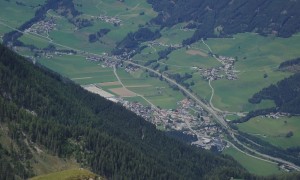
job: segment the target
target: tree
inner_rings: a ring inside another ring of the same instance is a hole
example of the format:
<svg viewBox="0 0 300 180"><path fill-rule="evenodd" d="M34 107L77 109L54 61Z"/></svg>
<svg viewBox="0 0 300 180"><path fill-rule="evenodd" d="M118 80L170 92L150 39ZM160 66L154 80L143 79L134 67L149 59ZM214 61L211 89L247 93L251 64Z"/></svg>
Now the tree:
<svg viewBox="0 0 300 180"><path fill-rule="evenodd" d="M286 134L286 138L289 138L293 136L294 135L292 131L290 131Z"/></svg>

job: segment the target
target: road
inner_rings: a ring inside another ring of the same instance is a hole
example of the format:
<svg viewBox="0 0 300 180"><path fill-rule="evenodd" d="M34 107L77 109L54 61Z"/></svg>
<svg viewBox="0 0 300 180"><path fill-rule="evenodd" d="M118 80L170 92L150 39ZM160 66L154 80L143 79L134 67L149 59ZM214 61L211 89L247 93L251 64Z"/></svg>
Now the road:
<svg viewBox="0 0 300 180"><path fill-rule="evenodd" d="M224 129L228 131L228 133L235 142L252 153L253 153L259 156L263 159L272 161L278 163L282 163L298 171L300 171L300 167L292 163L282 159L263 154L245 145L236 138L234 134L238 134L232 130L224 119L224 118L219 116L212 107L211 107L204 103L197 97L192 93L184 87L176 82L175 80L171 79L168 77L159 72L152 69L130 61L125 61L125 62L147 70L154 73L159 76L166 80L168 82L175 85L182 91L190 98L192 99L204 109L210 113L219 123ZM246 154L250 156L254 156L242 150L235 146L233 146L233 147Z"/></svg>
<svg viewBox="0 0 300 180"><path fill-rule="evenodd" d="M278 163L282 163L285 164L298 171L300 171L300 167L290 162L274 157L264 154L258 152L253 149L250 148L239 141L235 136L235 132L231 130L226 121L221 117L209 106L204 103L200 100L192 93L172 79L150 68L128 61L124 61L130 64L134 65L152 72L160 76L164 79L170 83L175 85L189 97L192 99L204 109L210 113L219 123L224 129L228 131L229 135L233 138L233 140L244 148L250 151L251 152L256 154L266 159L268 159ZM62 44L56 43L52 41L49 40L50 43L69 49L79 52L83 55L91 55L100 56L102 55L87 52L67 46ZM0 25L1 24L10 28L11 29L18 31L24 34L28 34L24 32L12 27L8 25L2 21L0 21ZM36 34L37 36L35 37L43 38L47 38L47 37L40 35ZM250 154L244 151L243 150L244 153L249 155L250 157ZM235 146L235 148L241 151L240 149Z"/></svg>
<svg viewBox="0 0 300 180"><path fill-rule="evenodd" d="M136 96L138 96L142 98L148 103L152 106L151 107L157 110L159 109L152 103L142 95L139 94L134 92ZM113 70L115 77L116 75L116 77L118 81L122 86L122 87L127 89L127 88L123 83L119 77L116 71L116 66L114 66L113 68L114 72Z"/></svg>
<svg viewBox="0 0 300 180"><path fill-rule="evenodd" d="M212 109L218 112L222 113L224 112L219 109L213 106L212 100L214 95L214 89L211 84L211 80L212 82L211 78L209 81L209 85L212 91L211 97L210 98L209 103Z"/></svg>

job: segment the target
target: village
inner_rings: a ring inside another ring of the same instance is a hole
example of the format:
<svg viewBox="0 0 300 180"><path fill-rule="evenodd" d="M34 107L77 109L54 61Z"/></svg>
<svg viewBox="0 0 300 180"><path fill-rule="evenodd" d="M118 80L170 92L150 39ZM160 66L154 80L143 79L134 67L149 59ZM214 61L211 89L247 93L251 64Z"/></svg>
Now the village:
<svg viewBox="0 0 300 180"><path fill-rule="evenodd" d="M114 96L115 97L108 97L107 99L114 102L119 103L131 111L160 128L166 131L177 131L190 136L196 137L196 140L190 143L196 146L206 149L217 148L218 151L222 151L226 145L225 141L222 141L222 129L215 123L211 119L207 112L191 100L187 99L177 102L177 109L162 109L151 106L145 106L138 102L132 102L124 100L123 98ZM225 77L232 80L237 78L236 77L233 66L235 59L221 56L217 58L222 64L222 66L217 68L205 69L198 67L198 71L202 74L203 78L216 80ZM122 60L131 60L131 55L135 53L135 50L129 52L125 52L121 55L116 56L105 53L98 55L87 54L83 51L78 54L84 56L87 61L101 62L101 66L104 68L123 67ZM55 28L54 20L47 21L41 21L25 31L40 34L47 32L47 33ZM74 52L64 52L56 50L57 49L51 50L44 49L38 53L40 55L50 59L57 55L57 56L68 55L72 55ZM148 42L148 46L159 46L176 48L180 48L183 46L179 44L170 44L170 45L154 41ZM121 21L117 18L113 18L101 15L97 18L106 22L120 25ZM137 66L125 66L125 71L132 72L138 70ZM221 74L225 70L225 75Z"/></svg>
<svg viewBox="0 0 300 180"><path fill-rule="evenodd" d="M101 15L97 16L92 16L90 17L95 18L97 19L105 22L108 23L112 24L116 26L121 26L122 20L116 17L112 17L105 15Z"/></svg>
<svg viewBox="0 0 300 180"><path fill-rule="evenodd" d="M182 100L177 103L178 106L177 109L162 109L149 106L145 106L138 102L133 102L127 101L120 97L109 97L108 100L122 104L125 107L129 110L148 121L166 131L178 131L184 134L193 136L198 139L190 144L206 149L211 149L212 147L216 147L218 151L222 151L225 148L226 144L225 142L221 140L222 136L222 131L220 127L215 123L211 121L211 119L205 111L201 107L190 100L186 99Z"/></svg>
<svg viewBox="0 0 300 180"><path fill-rule="evenodd" d="M237 72L234 67L235 59L231 57L220 56L212 55L213 57L219 61L222 65L222 66L210 68L204 69L206 68L198 67L193 67L193 69L195 69L199 71L203 79L208 80L217 80L221 79L225 77L228 80L236 80L238 79Z"/></svg>
<svg viewBox="0 0 300 180"><path fill-rule="evenodd" d="M29 28L25 30L25 33L32 33L47 36L45 37L49 37L49 32L55 29L56 24L53 18L52 17L46 20L40 21L34 24Z"/></svg>
<svg viewBox="0 0 300 180"><path fill-rule="evenodd" d="M191 100L187 99L177 102L177 109L162 109L154 107L149 106L145 106L138 102L132 102L124 100L122 97L115 97L107 97L108 100L121 104L125 107L139 116L143 117L146 120L166 131L176 131L184 133L182 134L190 135L196 137L196 141L194 141L190 144L206 149L217 148L218 151L222 151L226 147L226 142L221 140L222 138L222 129L215 123L211 119L211 118L205 110ZM109 68L116 67L123 67L122 62L123 56L111 56L104 52L102 55L88 55L83 52L79 53L84 56L87 61L101 62L101 66L104 68L109 67ZM44 51L40 54L49 58L51 58L55 55L61 56L62 55L68 55L72 52L62 52L54 51L52 52L48 51ZM134 72L140 68L130 65L124 67L126 72ZM212 69L213 74L212 75L216 77L221 69ZM101 91L101 87L99 87Z"/></svg>
<svg viewBox="0 0 300 180"><path fill-rule="evenodd" d="M274 113L272 113L262 116L263 117L274 119L278 119L282 117L287 117L291 114L288 113L278 112Z"/></svg>
<svg viewBox="0 0 300 180"><path fill-rule="evenodd" d="M150 47L155 46L167 47L176 48L180 48L183 46L180 44L169 44L171 45L160 42L156 41L149 41L147 45Z"/></svg>

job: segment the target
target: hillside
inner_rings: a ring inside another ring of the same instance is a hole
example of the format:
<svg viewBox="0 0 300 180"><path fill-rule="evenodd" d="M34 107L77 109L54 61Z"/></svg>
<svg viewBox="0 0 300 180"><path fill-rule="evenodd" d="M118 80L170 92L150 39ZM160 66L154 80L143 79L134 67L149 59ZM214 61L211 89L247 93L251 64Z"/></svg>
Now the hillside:
<svg viewBox="0 0 300 180"><path fill-rule="evenodd" d="M266 0L258 0L254 1L240 0L239 1L233 0L194 0L187 3L183 0L170 1L168 0L148 0L148 3L152 4L155 11L159 12L158 16L151 21L154 23L165 27L169 27L183 22L187 23L186 28L195 29L196 30L192 38L185 40L184 43L189 44L194 42L202 38L219 36L224 37L229 36L233 34L245 32L255 32L263 35L270 34L274 34L281 37L288 37L300 30L299 21L299 13L298 9L300 2L296 1Z"/></svg>
<svg viewBox="0 0 300 180"><path fill-rule="evenodd" d="M103 178L87 170L83 169L71 169L63 171L48 174L35 177L34 177L29 180L52 180L56 179L65 180L82 180L84 179L89 180L93 179L94 180L102 180Z"/></svg>
<svg viewBox="0 0 300 180"><path fill-rule="evenodd" d="M198 179L261 178L250 174L261 175L270 175L275 172L282 173L286 165L283 161L268 162L254 157L259 155L238 146L245 156L256 163L251 163L237 156L232 156L241 166L227 156L218 155L177 142L177 140L219 153L233 148L228 146L228 133L223 129L232 123L222 121L228 119L240 124L229 127L242 144L252 149L299 165L299 125L297 121L299 108L299 75L290 76L299 71L300 44L298 12L300 5L299 1L261 0L250 1L242 0L201 0L197 1L169 0L158 1L154 0L103 0L99 1L71 0L38 0L34 1L2 0L0 4L0 41L14 51L30 60L26 60L1 46L0 67L0 152L2 179L21 179L74 168L84 168L110 179ZM275 121L267 117L279 111L293 113L289 114L284 113ZM119 103L115 104L94 94L89 94L87 90ZM266 123L260 126L256 118ZM252 118L258 115L267 115L263 117ZM256 128L250 129L254 123Z"/></svg>
<svg viewBox="0 0 300 180"><path fill-rule="evenodd" d="M90 167L93 171L108 178L118 179L118 177L134 179L187 179L196 179L210 177L228 178L233 176L240 178L250 175L229 157L216 156L208 152L185 145L167 137L163 133L156 130L154 126L120 106L88 92L68 80L41 67L34 66L29 62L1 45L0 52L0 75L1 83L0 90L1 94L0 101L1 127L5 126L9 128L9 137L23 149L19 152L13 147L7 149L1 146L1 163L2 173L0 179L12 179L16 177L26 178L33 175L30 160L33 156L25 142L27 139L46 148L51 153L65 158L74 157L84 166Z"/></svg>
<svg viewBox="0 0 300 180"><path fill-rule="evenodd" d="M261 91L253 95L253 97L249 99L249 102L254 103L260 103L262 100L267 99L274 100L275 104L279 111L289 113L295 114L299 114L300 110L300 92L299 94L300 88L300 73L296 73L290 77L278 82L278 83L274 85L274 84L261 90Z"/></svg>

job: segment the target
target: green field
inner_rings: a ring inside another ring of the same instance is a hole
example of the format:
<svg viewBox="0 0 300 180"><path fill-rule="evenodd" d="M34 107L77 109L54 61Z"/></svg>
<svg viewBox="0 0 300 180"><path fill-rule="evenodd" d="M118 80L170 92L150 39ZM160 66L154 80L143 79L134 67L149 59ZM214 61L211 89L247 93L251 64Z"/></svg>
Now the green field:
<svg viewBox="0 0 300 180"><path fill-rule="evenodd" d="M191 67L196 66L204 68L208 68L213 67L220 66L221 64L213 58L209 56L194 55L188 54L186 49L184 48L177 50L172 52L169 56L169 59L165 62L174 66L176 66L174 65L181 67ZM189 50L200 51L196 49L195 49L191 49ZM205 54L207 53L202 52Z"/></svg>
<svg viewBox="0 0 300 180"><path fill-rule="evenodd" d="M26 34L22 36L18 39L22 42L27 45L34 45L35 47L42 48L47 48L45 47L49 46L49 40L45 38L31 34Z"/></svg>
<svg viewBox="0 0 300 180"><path fill-rule="evenodd" d="M226 116L226 120L231 121L233 121L239 119L240 117L234 114L230 115L228 115Z"/></svg>
<svg viewBox="0 0 300 180"><path fill-rule="evenodd" d="M58 43L78 49L86 51L95 53L110 52L117 42L121 41L129 32L133 32L138 30L139 26L150 20L151 18L155 17L156 13L152 10L150 5L143 1L133 1L121 3L122 2L109 0L97 1L93 0L89 1L76 0L75 3L83 6L76 6L76 10L77 9L84 14L80 16L82 18L93 19L93 26L86 27L75 31L75 27L71 24L64 18L57 19L58 23L58 28L50 33L50 37L54 39ZM92 18L92 16L98 16L101 15L107 15L113 17L119 17L122 21L122 26L115 26L111 24ZM108 28L111 30L105 37L101 38L101 42L89 43L88 37L91 33L95 33L103 28ZM142 12L146 13L143 16L138 14Z"/></svg>
<svg viewBox="0 0 300 180"><path fill-rule="evenodd" d="M102 68L100 63L98 62L94 62L86 61L83 57L79 56L69 55L65 55L67 56L55 56L55 57L51 59L47 59L45 58L39 61L40 63L53 70L73 80L77 83L82 85L95 83L108 82L116 81L117 80L113 73L113 70L110 68Z"/></svg>
<svg viewBox="0 0 300 180"><path fill-rule="evenodd" d="M184 98L184 96L178 91L172 90L167 83L156 78L152 78L146 73L140 70L136 72L131 74L127 73L124 69L118 69L117 72L121 80L126 87L130 90L143 96L151 102L157 106L168 109L176 108L177 104L176 103Z"/></svg>
<svg viewBox="0 0 300 180"><path fill-rule="evenodd" d="M192 31L184 31L179 28L186 26L186 23L181 23L176 25L175 25L169 28L169 27L164 28L161 32L162 36L161 38L156 41L161 42L167 44L181 44L183 40L184 40L192 36L194 32Z"/></svg>
<svg viewBox="0 0 300 180"><path fill-rule="evenodd" d="M78 6L74 7L83 13L79 18L83 18L87 19L92 20L93 26L86 27L78 30L77 31L75 26L69 22L66 18L59 15L53 11L48 11L47 17L54 17L57 25L53 31L49 32L49 38L53 39L54 42L59 44L81 50L100 54L104 52L110 52L114 48L115 44L123 39L127 34L127 33L136 31L139 27L141 25L148 21L155 16L156 13L150 8L150 5L145 2L133 1L129 3L114 2L107 0L101 1L101 6L98 1L84 1L78 0L75 2L82 5L82 7ZM118 16L122 21L122 26L115 26L111 24L92 18L92 16L99 16L99 13L109 15L113 17ZM94 43L89 43L89 35L98 31L103 28L108 28L112 30L104 37L100 39L102 40ZM28 37L22 37L20 40L26 44L32 44L39 46L38 42L33 42L31 36L29 40ZM124 8L124 12L120 11L120 5ZM146 13L143 16L138 14L142 12ZM109 10L107 14L106 14L104 9ZM3 27L0 32L5 30Z"/></svg>
<svg viewBox="0 0 300 180"><path fill-rule="evenodd" d="M244 123L239 124L238 126L239 130L250 134L260 138L265 141L266 141L274 145L279 147L286 148L298 146L300 146L300 117L293 117L289 118L287 117L283 117L278 119L274 119L262 117L256 117ZM291 131L293 132L293 136L289 138L286 137L287 133L289 132Z"/></svg>
<svg viewBox="0 0 300 180"><path fill-rule="evenodd" d="M251 33L236 34L233 38L228 38L218 39L220 38L208 39L206 42L211 48L214 53L225 56L235 57L239 60L235 64L238 76L238 80L232 81L224 79L212 82L215 92L213 99L213 105L219 109L236 112L246 112L257 109L263 108L274 107L273 101L263 101L261 104L255 105L248 103L248 99L255 93L259 91L263 88L275 83L282 79L291 75L291 73L278 71L277 68L281 62L293 58L300 56L299 46L300 36L293 36L287 39L271 37L264 37ZM217 67L221 65L217 60L209 56L204 56L210 50L200 41L191 45L189 50L202 52L196 55L188 54L186 48L179 49L174 51L168 56L168 60L162 60L158 63L162 66L168 65L168 73L179 73L192 72L190 67L202 67L204 68ZM194 73L192 79L196 85L190 88L203 99L210 100L211 92L207 82L203 80L200 74ZM157 58L157 53L151 52L151 48L146 48L142 55L138 55L136 59L140 59L145 61ZM164 34L166 30L162 30L163 38L167 42L172 36L168 34ZM170 34L174 33L180 34L179 27L170 30ZM264 77L266 73L267 78ZM177 41L175 39L173 43Z"/></svg>
<svg viewBox="0 0 300 180"><path fill-rule="evenodd" d="M87 170L79 168L76 169L72 169L58 172L52 173L45 175L37 176L29 179L32 180L62 180L79 179L91 179L89 178L95 179L99 176Z"/></svg>
<svg viewBox="0 0 300 180"><path fill-rule="evenodd" d="M251 173L264 176L276 174L283 173L283 172L279 170L278 166L275 164L271 163L261 160L251 157L237 150L232 147L231 147L224 150L223 153L231 156L237 161L245 168Z"/></svg>
<svg viewBox="0 0 300 180"><path fill-rule="evenodd" d="M44 0L37 0L33 1L29 0L21 0L23 1L12 0L8 1L2 0L0 3L1 10L0 13L0 21L5 23L6 24L15 28L19 27L21 25L25 22L32 18L34 16L35 10L39 8L38 4L42 4L46 1ZM21 2L25 5L18 5L17 2ZM0 28L2 28L1 25Z"/></svg>
<svg viewBox="0 0 300 180"><path fill-rule="evenodd" d="M215 90L215 92L212 103L213 103L215 107L225 110L236 112L242 112L246 111L247 112L255 109L273 107L274 103L268 100L263 101L259 104L252 104L247 101L254 94L259 91L264 87L266 87L272 83L266 82L262 82L259 80L255 81L255 77L257 77L257 74L253 73L252 76L246 76L245 79L247 78L248 80L244 82L241 80L233 81L229 81L224 79L216 81L214 81L211 83ZM278 79L274 78L274 84ZM285 76L281 77L279 76L276 78L284 78ZM263 79L263 74L260 78ZM261 82L261 84L258 83Z"/></svg>
<svg viewBox="0 0 300 180"><path fill-rule="evenodd" d="M233 36L235 38L209 39L206 42L211 48L214 53L232 57L237 57L236 68L239 79L235 81L224 80L214 81L212 84L215 89L215 95L213 99L213 104L218 108L231 111L248 111L263 107L269 107L273 106L273 102L267 101L260 105L262 107L255 106L248 103L248 99L255 93L273 83L275 83L282 79L291 75L290 73L277 71L277 68L281 62L293 58L300 56L300 51L298 51L300 44L299 45L300 37L298 36L294 36L287 38L264 37L250 33L244 33ZM208 49L201 41L194 44L193 46L202 49ZM264 78L264 74L268 74L268 78ZM199 94L203 90L199 89Z"/></svg>

